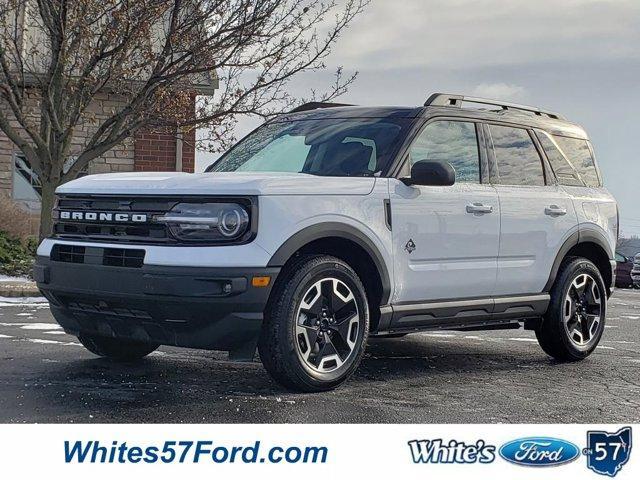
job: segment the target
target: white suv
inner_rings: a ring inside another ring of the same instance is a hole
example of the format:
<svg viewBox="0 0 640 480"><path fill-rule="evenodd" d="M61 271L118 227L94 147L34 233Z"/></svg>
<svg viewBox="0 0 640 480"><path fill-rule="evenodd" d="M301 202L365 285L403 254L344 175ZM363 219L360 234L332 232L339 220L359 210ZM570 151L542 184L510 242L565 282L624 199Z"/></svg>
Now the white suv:
<svg viewBox="0 0 640 480"><path fill-rule="evenodd" d="M616 202L602 184L589 139L583 129L556 114L531 107L453 95L435 94L420 108L379 107L375 108L310 104L270 121L251 133L202 174L172 173L133 173L86 176L58 188L54 232L39 247L35 275L57 321L95 354L129 360L146 356L161 344L230 351L230 359L253 359L257 347L266 370L283 386L304 391L328 390L345 381L359 365L369 336L390 337L428 329L470 330L519 327L533 329L544 351L560 361L582 360L594 350L603 334L607 300L613 289L618 222Z"/></svg>

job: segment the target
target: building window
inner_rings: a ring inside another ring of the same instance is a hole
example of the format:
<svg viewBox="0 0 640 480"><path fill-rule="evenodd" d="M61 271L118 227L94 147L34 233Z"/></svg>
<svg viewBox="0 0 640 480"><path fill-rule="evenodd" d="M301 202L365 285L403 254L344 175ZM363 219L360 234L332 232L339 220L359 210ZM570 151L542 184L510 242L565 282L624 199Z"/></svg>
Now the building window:
<svg viewBox="0 0 640 480"><path fill-rule="evenodd" d="M42 185L40 180L36 173L32 170L30 165L22 153L14 153L13 178L13 186L12 191L14 200L22 201L32 203L37 205L41 202Z"/></svg>

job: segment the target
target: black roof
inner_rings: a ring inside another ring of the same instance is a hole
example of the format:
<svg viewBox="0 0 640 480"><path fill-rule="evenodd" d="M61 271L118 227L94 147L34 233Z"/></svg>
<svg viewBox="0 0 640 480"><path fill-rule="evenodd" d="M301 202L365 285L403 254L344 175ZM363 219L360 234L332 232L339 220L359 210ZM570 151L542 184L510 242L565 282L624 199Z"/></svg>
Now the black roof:
<svg viewBox="0 0 640 480"><path fill-rule="evenodd" d="M589 138L583 128L577 124L568 121L556 114L542 110L533 112L533 108L506 103L502 104L496 103L486 104L481 108L468 108L458 105L443 105L439 104L416 107L390 106L353 106L341 104L337 105L323 103L306 105L299 107L293 112L281 115L276 121L312 119L384 118L430 118L436 116L455 117L513 124L527 127L544 129L550 133L582 138Z"/></svg>

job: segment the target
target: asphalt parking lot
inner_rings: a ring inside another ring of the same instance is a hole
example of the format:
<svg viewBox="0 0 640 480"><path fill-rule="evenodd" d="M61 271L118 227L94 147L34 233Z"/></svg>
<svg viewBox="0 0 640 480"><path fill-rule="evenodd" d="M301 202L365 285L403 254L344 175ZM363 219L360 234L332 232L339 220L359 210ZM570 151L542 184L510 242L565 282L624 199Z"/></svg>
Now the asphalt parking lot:
<svg viewBox="0 0 640 480"><path fill-rule="evenodd" d="M556 364L540 350L533 332L520 330L484 332L437 332L411 335L401 339L371 340L365 358L355 376L343 388L324 394L296 394L285 391L271 381L259 363L242 364L226 361L223 353L164 347L139 363L120 364L95 357L79 345L76 338L63 333L54 321L46 304L10 304L0 300L0 422L175 422L198 423L268 422L475 423L514 422L531 423L619 423L640 421L640 291L617 290L610 303L604 339L592 357L578 364Z"/></svg>

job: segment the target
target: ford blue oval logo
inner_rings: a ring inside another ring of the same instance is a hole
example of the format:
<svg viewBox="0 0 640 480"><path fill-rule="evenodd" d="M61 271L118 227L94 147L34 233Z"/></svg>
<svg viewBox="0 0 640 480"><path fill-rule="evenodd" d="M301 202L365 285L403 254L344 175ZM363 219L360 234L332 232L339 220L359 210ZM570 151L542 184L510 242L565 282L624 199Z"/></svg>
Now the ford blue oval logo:
<svg viewBox="0 0 640 480"><path fill-rule="evenodd" d="M577 459L580 454L579 448L574 444L564 440L546 437L529 437L514 440L507 443L502 446L499 451L500 456L509 462L520 465L536 467L539 466L552 466L564 464Z"/></svg>

